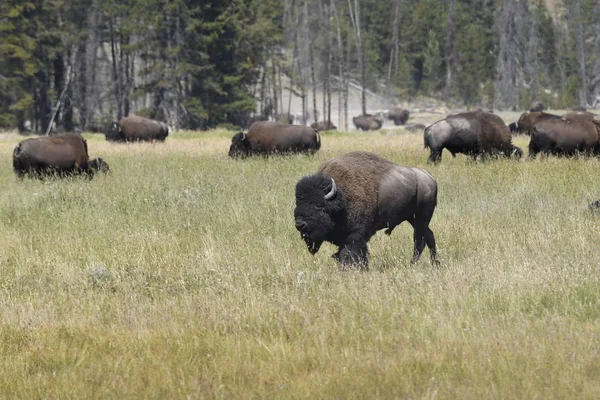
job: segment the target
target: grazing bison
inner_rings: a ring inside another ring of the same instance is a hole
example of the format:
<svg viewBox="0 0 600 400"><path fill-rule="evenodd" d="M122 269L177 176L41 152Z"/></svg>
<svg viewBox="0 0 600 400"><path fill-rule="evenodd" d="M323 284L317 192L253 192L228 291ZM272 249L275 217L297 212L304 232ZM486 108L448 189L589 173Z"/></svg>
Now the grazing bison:
<svg viewBox="0 0 600 400"><path fill-rule="evenodd" d="M335 130L338 128L330 121L319 121L321 122L317 122L310 124L311 128L315 129L318 131L324 131Z"/></svg>
<svg viewBox="0 0 600 400"><path fill-rule="evenodd" d="M410 111L400 108L396 107L392 107L388 112L387 117L389 120L393 120L396 126L400 125L404 125L409 118L410 113L408 112Z"/></svg>
<svg viewBox="0 0 600 400"><path fill-rule="evenodd" d="M357 117L353 117L353 122L356 128L356 129L360 129L364 131L372 130L376 130L380 129L383 124L381 120L374 116L370 114L365 114Z"/></svg>
<svg viewBox="0 0 600 400"><path fill-rule="evenodd" d="M123 117L119 122L113 122L110 126L106 134L106 139L110 141L124 142L147 141L164 141L169 133L169 128L167 124L161 122L138 116Z"/></svg>
<svg viewBox="0 0 600 400"><path fill-rule="evenodd" d="M233 158L244 157L255 154L290 153L302 152L313 153L320 149L321 144L319 133L314 129L307 126L283 124L276 122L255 122L250 128L247 133L240 132L233 136L231 145L229 151L229 156Z"/></svg>
<svg viewBox="0 0 600 400"><path fill-rule="evenodd" d="M51 136L27 139L18 143L13 152L13 168L18 177L22 177L26 174L37 176L50 175L55 174L61 176L77 174L87 174L91 177L96 172L108 172L108 164L101 158L89 160L88 155L87 143L81 135L73 133L65 133Z"/></svg>
<svg viewBox="0 0 600 400"><path fill-rule="evenodd" d="M368 253L367 242L378 230L385 229L385 233L389 235L397 225L407 220L414 228L414 250L412 262L417 262L426 244L430 250L432 262L437 264L435 237L429 226L437 201L437 183L429 173L421 169L397 165L374 154L365 152L351 152L324 163L315 175L303 177L296 185L295 225L311 254L315 254L325 240L339 247L339 251L333 256L338 262L340 269L348 265L356 265L363 270L368 268Z"/></svg>
<svg viewBox="0 0 600 400"><path fill-rule="evenodd" d="M408 124L404 126L404 130L405 129L411 132L423 131L426 127L424 124L420 123L411 123L413 124Z"/></svg>
<svg viewBox="0 0 600 400"><path fill-rule="evenodd" d="M549 119L561 118L559 116L552 114L541 112L533 112L529 111L522 114L519 119L518 122L509 124L509 128L512 133L520 133L530 135L533 127L537 123Z"/></svg>
<svg viewBox="0 0 600 400"><path fill-rule="evenodd" d="M427 127L424 133L424 146L431 150L427 163L437 163L441 161L443 148L449 150L454 157L457 153L461 153L472 156L474 159L481 155L487 156L500 154L509 157L514 155L519 159L522 155L522 151L511 143L511 134L508 128L501 118L494 114L481 111L473 111L450 116Z"/></svg>
<svg viewBox="0 0 600 400"><path fill-rule="evenodd" d="M542 121L534 126L529 145L529 158L535 159L537 153L550 154L560 156L571 156L581 154L585 155L600 154L600 119L596 118L592 120L584 118L564 118Z"/></svg>

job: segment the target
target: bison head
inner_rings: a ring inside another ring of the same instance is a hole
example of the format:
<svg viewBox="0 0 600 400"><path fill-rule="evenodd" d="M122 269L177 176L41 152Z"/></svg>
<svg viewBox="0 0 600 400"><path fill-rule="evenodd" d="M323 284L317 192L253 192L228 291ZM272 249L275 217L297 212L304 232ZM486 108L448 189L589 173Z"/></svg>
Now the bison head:
<svg viewBox="0 0 600 400"><path fill-rule="evenodd" d="M119 123L115 122L114 122L110 124L110 125L105 136L107 140L120 140L124 139L123 136L122 129Z"/></svg>
<svg viewBox="0 0 600 400"><path fill-rule="evenodd" d="M302 178L296 185L296 207L294 211L295 223L296 228L300 233L307 246L310 253L315 255L324 241L337 242L336 237L345 232L346 216L346 202L342 192L336 185L333 179L323 174L319 174Z"/></svg>
<svg viewBox="0 0 600 400"><path fill-rule="evenodd" d="M229 156L232 158L245 157L249 153L251 148L249 140L247 134L243 133L244 132L240 132L233 136L231 144L229 151Z"/></svg>
<svg viewBox="0 0 600 400"><path fill-rule="evenodd" d="M100 172L104 173L108 173L109 171L109 165L101 158L98 158L88 161L88 168L95 173Z"/></svg>

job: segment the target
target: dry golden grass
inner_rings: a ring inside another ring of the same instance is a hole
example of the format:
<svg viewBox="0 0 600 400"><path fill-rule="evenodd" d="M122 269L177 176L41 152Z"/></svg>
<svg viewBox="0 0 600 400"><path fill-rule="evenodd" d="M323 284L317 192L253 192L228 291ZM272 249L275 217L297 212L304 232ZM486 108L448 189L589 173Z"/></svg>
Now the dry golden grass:
<svg viewBox="0 0 600 400"><path fill-rule="evenodd" d="M439 167L427 166L422 134L396 134L400 129L381 134L323 134L323 149L313 157L299 156L233 161L226 156L232 132L177 133L163 144L116 145L105 142L102 136L87 135L91 157L103 156L111 165L111 174L91 179L17 181L11 169L12 149L21 138L14 135L0 137L0 371L0 397L35 398L488 398L597 398L600 391L600 253L598 249L600 218L588 212L587 203L600 197L598 159L557 159L473 163L462 156L452 159L447 152ZM411 267L412 234L409 226L399 226L390 238L380 233L370 241L371 271L339 273L331 256L336 248L326 244L314 258L306 250L293 224L294 185L301 176L314 172L323 160L357 149L372 151L404 165L422 166L432 173L439 183L439 202L431 227L436 235L443 266L433 268L427 255ZM526 149L527 138L517 138L517 144Z"/></svg>

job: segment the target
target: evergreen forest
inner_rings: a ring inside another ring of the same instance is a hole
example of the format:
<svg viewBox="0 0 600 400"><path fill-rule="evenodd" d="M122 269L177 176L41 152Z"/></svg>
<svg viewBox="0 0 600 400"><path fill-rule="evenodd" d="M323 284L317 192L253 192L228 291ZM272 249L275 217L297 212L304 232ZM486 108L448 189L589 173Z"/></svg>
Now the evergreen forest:
<svg viewBox="0 0 600 400"><path fill-rule="evenodd" d="M552 108L596 107L600 101L600 0L528 0L117 0L1 0L0 5L0 128L43 133L55 130L101 130L109 122L134 113L169 122L175 129L206 129L218 126L245 126L253 115L270 116L289 111L290 97L301 100L304 114L330 119L332 107L348 118L348 90L354 88L361 91L363 113L370 111L366 93L385 98L390 105L424 98L468 108L524 109L537 100Z"/></svg>

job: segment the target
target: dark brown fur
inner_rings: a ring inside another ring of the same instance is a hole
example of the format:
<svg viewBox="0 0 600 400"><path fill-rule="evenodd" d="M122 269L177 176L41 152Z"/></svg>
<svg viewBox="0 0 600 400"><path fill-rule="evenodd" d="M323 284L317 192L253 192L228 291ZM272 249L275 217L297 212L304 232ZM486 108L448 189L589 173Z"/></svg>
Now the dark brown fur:
<svg viewBox="0 0 600 400"><path fill-rule="evenodd" d="M410 114L409 111L398 107L394 107L389 110L388 114L388 118L389 120L393 120L396 126L400 125L404 125L409 118Z"/></svg>
<svg viewBox="0 0 600 400"><path fill-rule="evenodd" d="M539 122L544 121L548 119L555 119L560 117L556 115L543 112L529 111L522 114L519 119L516 125L515 133L520 133L530 135L532 131L534 125Z"/></svg>
<svg viewBox="0 0 600 400"><path fill-rule="evenodd" d="M164 141L169 133L169 128L165 123L138 116L130 116L121 119L118 124L116 123L111 124L106 135L107 140L112 141L126 142L143 141Z"/></svg>
<svg viewBox="0 0 600 400"><path fill-rule="evenodd" d="M372 130L376 130L380 129L382 125L382 121L378 119L374 116L369 114L361 115L362 116L353 117L353 122L356 128L356 129L360 129L364 131Z"/></svg>
<svg viewBox="0 0 600 400"><path fill-rule="evenodd" d="M386 234L390 234L397 225L407 220L413 226L415 243L413 262L418 260L426 243L430 249L433 262L437 262L435 240L433 233L428 227L437 202L437 185L434 178L423 169L400 166L371 153L363 152L352 152L333 159L323 164L318 170L316 174L302 178L296 185L296 207L294 212L296 226L311 253L316 253L324 240L339 246L339 251L334 256L342 267L348 264L356 264L362 268L367 268L368 254L367 242L378 231L384 229ZM330 198L323 197L328 191L332 193ZM334 181L337 188L334 193Z"/></svg>
<svg viewBox="0 0 600 400"><path fill-rule="evenodd" d="M428 159L428 163L437 163L441 161L443 148L447 149L454 156L458 153L466 154L476 158L480 156L502 155L506 157L515 156L520 159L522 150L512 144L511 132L502 119L494 114L482 111L471 111L450 116L427 127L424 133L424 141L425 147L430 149L431 153ZM463 126L464 122L468 122L468 126Z"/></svg>
<svg viewBox="0 0 600 400"><path fill-rule="evenodd" d="M330 121L319 121L321 122L312 123L310 126L318 131L336 130L338 128Z"/></svg>
<svg viewBox="0 0 600 400"><path fill-rule="evenodd" d="M529 145L529 158L535 158L537 153L550 154L559 156L588 155L598 155L600 152L600 120L596 119L592 120L580 116L573 118L562 118L543 121L534 126Z"/></svg>
<svg viewBox="0 0 600 400"><path fill-rule="evenodd" d="M313 153L320 149L321 143L319 133L314 129L307 126L283 124L276 122L266 122L258 121L251 126L247 134L239 133L233 137L229 152L229 156L234 158L257 154L288 153L304 152L309 153Z"/></svg>
<svg viewBox="0 0 600 400"><path fill-rule="evenodd" d="M19 143L15 148L13 154L13 167L16 174L21 177L25 174L35 174L39 175L50 174L60 174L85 173L90 172L88 165L88 156L87 143L81 135L73 133L65 133L52 136L27 139Z"/></svg>

